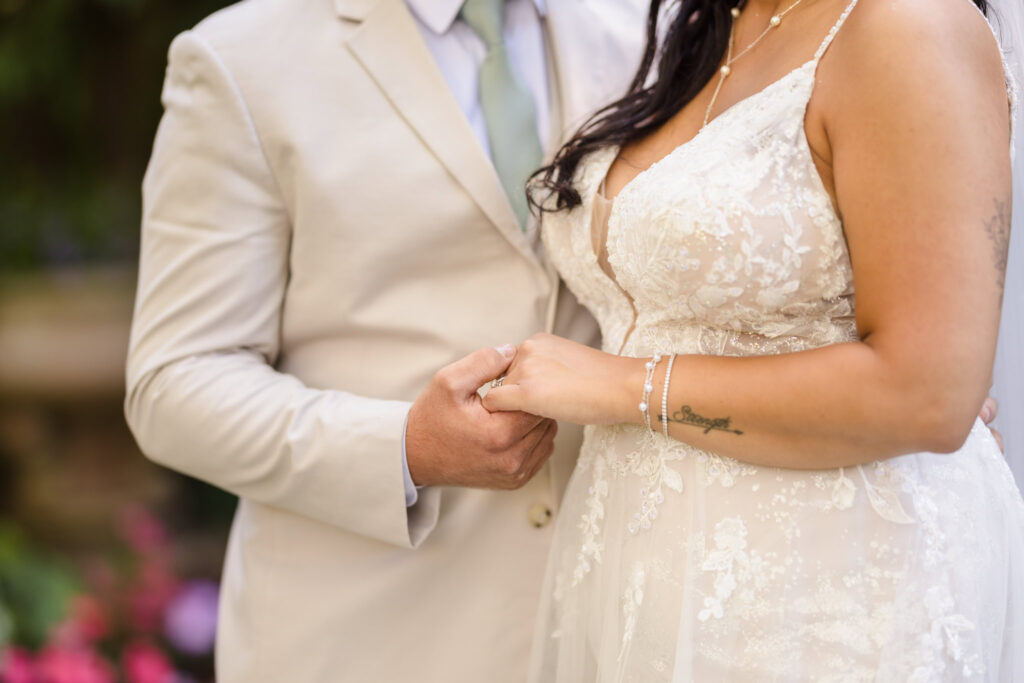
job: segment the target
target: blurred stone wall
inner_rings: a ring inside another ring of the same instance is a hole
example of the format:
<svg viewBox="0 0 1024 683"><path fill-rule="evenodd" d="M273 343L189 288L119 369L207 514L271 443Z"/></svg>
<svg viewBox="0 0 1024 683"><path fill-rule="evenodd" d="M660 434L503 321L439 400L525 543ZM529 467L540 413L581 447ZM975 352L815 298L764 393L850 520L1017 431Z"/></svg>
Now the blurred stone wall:
<svg viewBox="0 0 1024 683"><path fill-rule="evenodd" d="M87 554L111 541L119 511L134 505L155 511L179 528L179 568L184 574L218 575L231 498L148 462L138 450L123 418L124 369L134 291L134 270L129 268L79 269L26 273L0 278L0 514L17 521L41 544L72 555Z"/></svg>

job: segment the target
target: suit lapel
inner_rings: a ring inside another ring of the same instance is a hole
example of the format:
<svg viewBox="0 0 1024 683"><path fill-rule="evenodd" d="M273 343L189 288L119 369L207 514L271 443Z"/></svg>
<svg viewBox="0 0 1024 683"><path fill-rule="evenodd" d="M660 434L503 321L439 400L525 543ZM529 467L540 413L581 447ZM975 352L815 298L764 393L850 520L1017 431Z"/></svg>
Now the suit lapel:
<svg viewBox="0 0 1024 683"><path fill-rule="evenodd" d="M535 262L536 257L530 248L527 236L523 234L493 166L480 146L425 43L410 12L401 0L336 0L336 8L344 19L361 19L362 23L347 41L347 47L372 77L397 111L444 166L464 188L499 231L522 253Z"/></svg>

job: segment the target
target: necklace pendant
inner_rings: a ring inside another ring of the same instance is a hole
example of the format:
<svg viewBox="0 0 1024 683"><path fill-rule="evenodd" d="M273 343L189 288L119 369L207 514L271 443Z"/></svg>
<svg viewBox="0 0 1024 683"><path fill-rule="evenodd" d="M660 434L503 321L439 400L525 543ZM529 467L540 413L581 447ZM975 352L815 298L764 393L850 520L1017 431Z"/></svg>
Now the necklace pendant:
<svg viewBox="0 0 1024 683"><path fill-rule="evenodd" d="M731 16L735 19L739 17L740 15L740 10L738 7L734 7L729 11L731 12Z"/></svg>
<svg viewBox="0 0 1024 683"><path fill-rule="evenodd" d="M720 73L723 78L728 77L731 73L731 67L728 65L723 65L720 69Z"/></svg>
<svg viewBox="0 0 1024 683"><path fill-rule="evenodd" d="M770 27L778 27L781 23L782 19L779 15L775 15L771 17L770 22Z"/></svg>

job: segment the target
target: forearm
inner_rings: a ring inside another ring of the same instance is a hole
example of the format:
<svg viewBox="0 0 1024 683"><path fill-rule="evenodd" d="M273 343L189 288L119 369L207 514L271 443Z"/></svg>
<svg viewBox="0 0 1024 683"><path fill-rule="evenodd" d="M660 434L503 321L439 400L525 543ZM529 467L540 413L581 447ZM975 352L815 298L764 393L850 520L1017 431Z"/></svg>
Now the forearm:
<svg viewBox="0 0 1024 683"><path fill-rule="evenodd" d="M963 443L983 398L983 391L972 408L970 399L951 400L944 386L956 386L956 379L944 377L935 369L928 377L912 369L895 368L892 360L864 342L850 342L792 354L753 357L679 356L675 359L666 403L669 436L694 446L754 464L803 469L848 466L913 452L955 450ZM644 381L644 358L627 363L610 359L620 378L612 421L644 424L639 405ZM662 431L664 375L669 362L665 358L656 366L649 403L652 430Z"/></svg>
<svg viewBox="0 0 1024 683"><path fill-rule="evenodd" d="M193 356L131 379L126 400L126 416L143 452L155 462L200 479L248 499L281 508L370 537L406 547L417 544L434 524L429 518L437 510L406 510L401 461L401 433L409 403L369 399L344 392L309 388L294 377L274 371L257 353L238 351Z"/></svg>

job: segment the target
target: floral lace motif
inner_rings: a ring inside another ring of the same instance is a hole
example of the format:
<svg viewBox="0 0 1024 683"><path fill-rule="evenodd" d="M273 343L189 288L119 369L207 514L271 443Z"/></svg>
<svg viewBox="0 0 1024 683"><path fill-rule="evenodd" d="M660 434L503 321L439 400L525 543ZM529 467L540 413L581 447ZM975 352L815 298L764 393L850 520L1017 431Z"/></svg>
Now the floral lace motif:
<svg viewBox="0 0 1024 683"><path fill-rule="evenodd" d="M995 680L1002 625L986 623L986 615L1024 608L1024 597L998 583L1008 555L1024 563L1024 504L994 441L979 423L960 452L942 456L919 454L847 469L800 472L752 466L629 426L588 427L576 472L562 506L551 570L552 601L543 608L547 641L538 654L544 681L795 680L846 681L899 680ZM582 208L545 217L543 237L547 253L576 297L595 315L602 329L605 351L638 357L669 353L744 356L786 353L856 340L852 269L841 224L815 168L802 126L819 59L835 30L813 60L720 115L693 139L635 178L616 197L609 220L607 247L615 281L599 267L591 236L591 202L618 150L595 152L580 167Z"/></svg>

